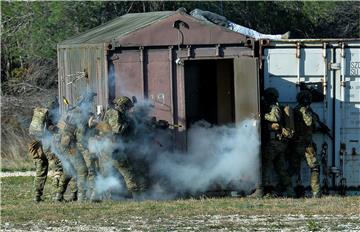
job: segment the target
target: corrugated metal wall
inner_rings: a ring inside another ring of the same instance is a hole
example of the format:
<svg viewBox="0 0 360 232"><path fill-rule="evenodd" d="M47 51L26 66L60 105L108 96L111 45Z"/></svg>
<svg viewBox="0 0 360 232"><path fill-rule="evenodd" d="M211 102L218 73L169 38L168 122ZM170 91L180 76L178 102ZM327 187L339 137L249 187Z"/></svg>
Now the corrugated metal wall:
<svg viewBox="0 0 360 232"><path fill-rule="evenodd" d="M94 112L96 105L102 105L106 108L108 96L108 81L107 58L105 52L104 46L94 45L89 46L76 47L68 46L58 46L58 70L59 92L59 98L65 97L69 100L70 104L76 103L82 93L87 90L92 90L98 94L94 106ZM62 112L66 107L62 100L60 103Z"/></svg>

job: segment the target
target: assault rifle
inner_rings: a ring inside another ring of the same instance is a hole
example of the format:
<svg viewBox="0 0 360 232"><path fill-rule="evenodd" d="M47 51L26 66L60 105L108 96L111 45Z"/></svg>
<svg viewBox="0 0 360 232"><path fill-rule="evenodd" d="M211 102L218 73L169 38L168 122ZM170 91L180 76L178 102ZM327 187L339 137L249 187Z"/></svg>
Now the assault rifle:
<svg viewBox="0 0 360 232"><path fill-rule="evenodd" d="M316 113L309 107L309 110L315 118L316 120L316 121L320 127L320 131L325 134L332 140L334 140L333 136L331 135L329 127L324 123L320 120L319 115Z"/></svg>
<svg viewBox="0 0 360 232"><path fill-rule="evenodd" d="M183 126L179 124L170 124L168 121L164 120L157 120L156 117L152 117L151 119L151 123L155 128L166 129L170 127L177 128L179 128Z"/></svg>

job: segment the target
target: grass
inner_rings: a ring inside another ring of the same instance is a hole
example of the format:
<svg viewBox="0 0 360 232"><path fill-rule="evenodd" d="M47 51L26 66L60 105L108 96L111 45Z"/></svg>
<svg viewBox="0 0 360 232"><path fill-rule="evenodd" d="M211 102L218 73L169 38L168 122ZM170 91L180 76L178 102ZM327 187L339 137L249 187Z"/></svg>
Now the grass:
<svg viewBox="0 0 360 232"><path fill-rule="evenodd" d="M338 230L360 229L360 211L359 207L360 197L329 197L318 199L274 199L226 198L190 199L167 201L106 201L99 203L92 203L88 202L82 203L73 202L63 203L52 203L49 184L45 188L45 202L37 204L32 202L32 187L33 177L9 177L1 179L1 226L7 229L22 229L36 226L37 230L68 226L70 231L78 226L87 226L84 230L92 230L89 226L95 227L95 231L102 227L106 227L105 232L112 226L116 229L145 230L167 231L172 230L197 230L206 231L211 230L215 231L226 228L230 230L253 230L264 229L272 231L278 231L284 228L303 229L307 231L315 231L323 229Z"/></svg>

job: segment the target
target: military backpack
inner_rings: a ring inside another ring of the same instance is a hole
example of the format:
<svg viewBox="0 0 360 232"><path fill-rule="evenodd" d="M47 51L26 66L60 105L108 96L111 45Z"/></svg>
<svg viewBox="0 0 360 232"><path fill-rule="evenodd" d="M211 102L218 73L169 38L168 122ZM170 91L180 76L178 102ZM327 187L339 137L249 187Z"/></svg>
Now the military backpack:
<svg viewBox="0 0 360 232"><path fill-rule="evenodd" d="M46 127L46 122L49 114L48 109L40 107L35 107L33 115L32 120L30 124L29 130L29 134L38 137L36 138L42 137L45 131Z"/></svg>

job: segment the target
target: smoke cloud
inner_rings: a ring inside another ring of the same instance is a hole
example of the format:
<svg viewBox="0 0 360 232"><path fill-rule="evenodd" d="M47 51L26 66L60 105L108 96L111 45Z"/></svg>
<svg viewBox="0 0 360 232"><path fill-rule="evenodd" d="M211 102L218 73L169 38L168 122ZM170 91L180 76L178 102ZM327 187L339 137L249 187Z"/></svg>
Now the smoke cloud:
<svg viewBox="0 0 360 232"><path fill-rule="evenodd" d="M182 193L186 192L194 194L218 189L216 188L249 192L254 188L258 180L258 158L260 142L257 130L256 121L249 119L239 125L213 126L205 121L200 121L194 124L190 129L188 133L188 151L185 153L177 153L173 154L169 153L161 154L153 164L152 171L161 176L165 176L177 193Z"/></svg>
<svg viewBox="0 0 360 232"><path fill-rule="evenodd" d="M174 129L159 129L152 124L151 117L153 109L152 102L143 100L136 103L132 111L129 115L132 123L133 132L127 140L97 136L93 133L87 133L81 141L88 141L88 152L98 159L98 164L94 186L96 193L104 196L108 192L118 193L119 195L127 193L124 180L116 167L117 163L113 158L122 159L124 155L130 157L133 161L142 163L145 168L143 173L150 181L149 190L134 197L138 199L171 199L188 194L197 194L222 189L247 193L254 189L258 181L259 159L259 150L260 144L257 121L252 119L245 120L240 124L234 124L219 126L212 125L205 121L199 121L192 125L187 132L187 152L173 151L172 146ZM66 171L74 177L76 176L74 169L68 160L67 155L59 151L59 141L55 141L53 136L48 133L42 140L61 161ZM80 124L88 121L89 113L93 107L92 103L83 103L79 105L82 112L76 122ZM60 114L54 116L60 118Z"/></svg>

